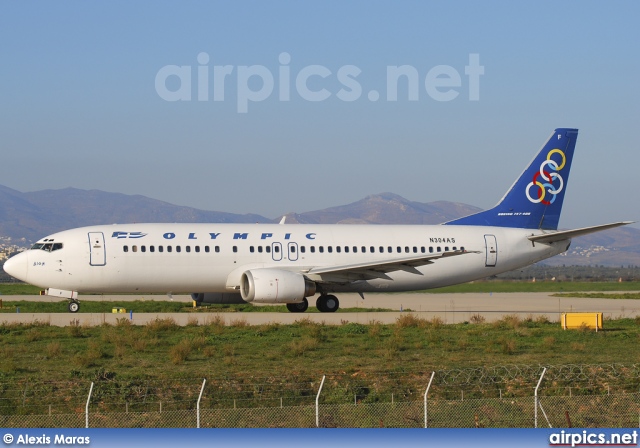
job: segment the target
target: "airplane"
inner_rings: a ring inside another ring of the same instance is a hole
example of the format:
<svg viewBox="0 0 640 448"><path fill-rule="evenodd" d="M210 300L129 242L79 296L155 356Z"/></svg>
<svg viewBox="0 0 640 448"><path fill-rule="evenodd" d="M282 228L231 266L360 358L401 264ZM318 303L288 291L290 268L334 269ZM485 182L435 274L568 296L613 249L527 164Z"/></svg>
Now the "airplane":
<svg viewBox="0 0 640 448"><path fill-rule="evenodd" d="M308 299L318 294L315 304L320 312L336 312L340 303L335 294L342 292L368 293L422 290L464 283L524 267L569 250L571 238L632 223L625 221L570 230L557 230L578 133L578 129L556 128L542 148L495 207L438 225L346 225L286 224L283 219L280 224L161 223L100 225L63 231L40 239L31 248L5 261L4 270L17 279L46 289L46 295L67 298L69 312L79 311L78 293L190 293L197 304L259 303L284 304L290 312L305 312L309 305Z"/></svg>

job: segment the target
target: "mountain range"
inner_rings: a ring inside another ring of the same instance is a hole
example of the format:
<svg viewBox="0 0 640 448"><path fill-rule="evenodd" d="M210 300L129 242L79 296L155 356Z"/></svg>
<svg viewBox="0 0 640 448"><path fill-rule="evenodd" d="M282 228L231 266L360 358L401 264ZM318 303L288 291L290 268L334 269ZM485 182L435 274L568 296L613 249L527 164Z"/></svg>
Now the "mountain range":
<svg viewBox="0 0 640 448"><path fill-rule="evenodd" d="M10 237L14 244L27 246L42 237L55 232L71 228L99 224L147 222L192 222L259 223L279 222L281 218L271 219L255 214L237 214L215 211L207 211L176 205L142 196L71 188L23 193L0 185L0 237ZM466 204L441 201L426 203L411 201L390 192L370 196L353 203L310 212L286 214L287 223L316 224L437 224L477 212L482 209ZM547 264L624 266L631 265L640 265L640 230L628 227L622 227L574 239L570 250L566 253L548 260Z"/></svg>

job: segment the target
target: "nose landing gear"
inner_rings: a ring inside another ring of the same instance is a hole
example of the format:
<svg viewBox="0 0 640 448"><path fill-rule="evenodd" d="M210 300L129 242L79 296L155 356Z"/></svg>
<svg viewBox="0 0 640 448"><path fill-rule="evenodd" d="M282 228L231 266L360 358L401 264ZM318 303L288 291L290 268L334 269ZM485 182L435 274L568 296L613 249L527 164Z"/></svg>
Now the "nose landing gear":
<svg viewBox="0 0 640 448"><path fill-rule="evenodd" d="M72 313L75 313L79 311L80 305L78 301L73 299L69 301L68 306L68 311Z"/></svg>

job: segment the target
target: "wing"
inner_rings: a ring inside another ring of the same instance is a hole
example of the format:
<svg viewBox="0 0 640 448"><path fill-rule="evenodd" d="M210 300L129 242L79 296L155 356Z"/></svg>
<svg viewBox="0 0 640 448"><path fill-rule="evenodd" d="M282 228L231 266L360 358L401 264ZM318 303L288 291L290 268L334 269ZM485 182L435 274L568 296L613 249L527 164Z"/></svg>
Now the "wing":
<svg viewBox="0 0 640 448"><path fill-rule="evenodd" d="M595 226L564 231L560 231L536 235L532 235L527 238L533 242L550 243L565 240L575 237L592 233L616 227L633 223L632 221L626 221L622 222L619 222Z"/></svg>
<svg viewBox="0 0 640 448"><path fill-rule="evenodd" d="M307 277L312 278L318 276L320 281L345 282L359 280L382 279L393 280L386 274L395 271L403 271L419 275L424 275L415 267L431 264L440 259L480 252L458 250L435 254L421 255L371 262L337 266L321 267L313 268L306 272Z"/></svg>

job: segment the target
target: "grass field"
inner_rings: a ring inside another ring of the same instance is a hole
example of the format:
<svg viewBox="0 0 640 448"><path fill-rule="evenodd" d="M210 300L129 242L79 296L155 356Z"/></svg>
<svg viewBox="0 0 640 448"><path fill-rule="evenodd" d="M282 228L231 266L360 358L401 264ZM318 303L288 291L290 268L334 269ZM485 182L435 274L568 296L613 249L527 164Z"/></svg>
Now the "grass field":
<svg viewBox="0 0 640 448"><path fill-rule="evenodd" d="M557 323L508 316L493 324L479 323L445 325L439 319L423 320L408 313L392 325L346 323L339 326L324 326L302 318L296 324L249 326L240 319L230 327L223 326L213 317L209 325L179 327L170 319L158 320L145 326L133 326L124 318L117 325L92 327L73 326L62 328L39 324L0 324L0 383L50 381L70 382L107 381L128 384L144 381L164 382L178 378L237 378L268 377L282 379L294 377L313 382L324 374L342 374L348 377L381 375L381 383L392 383L396 377L419 374L433 370L502 365L553 365L634 362L640 358L640 318L605 321L605 330L597 333L587 330L563 331ZM387 392L381 384L376 394Z"/></svg>
<svg viewBox="0 0 640 448"><path fill-rule="evenodd" d="M118 303L111 301L81 301L81 306L78 313L111 313L114 307L122 307L127 310L132 310L136 313L172 313L176 312L197 313L277 312L289 313L285 305L266 305L256 306L249 304L208 304L194 308L191 303L168 301L146 300L137 300ZM23 313L67 313L67 300L52 302L20 301L12 301L2 300L0 309L0 313L16 313L18 310ZM392 310L376 308L339 308L338 313L365 312L383 312ZM310 306L306 313L320 313L315 306Z"/></svg>

